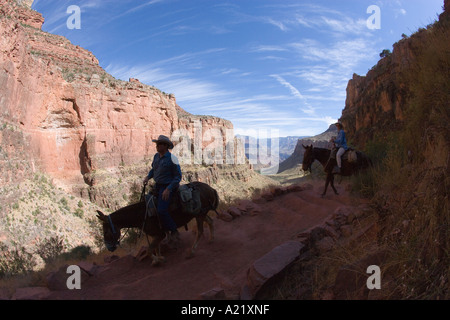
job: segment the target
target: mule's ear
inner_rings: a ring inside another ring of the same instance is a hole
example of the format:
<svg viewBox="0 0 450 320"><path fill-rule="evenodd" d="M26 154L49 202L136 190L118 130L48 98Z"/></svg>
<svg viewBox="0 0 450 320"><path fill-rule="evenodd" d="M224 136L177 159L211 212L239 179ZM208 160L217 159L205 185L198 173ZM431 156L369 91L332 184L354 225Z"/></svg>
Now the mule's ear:
<svg viewBox="0 0 450 320"><path fill-rule="evenodd" d="M306 149L308 148L302 144L303 148Z"/></svg>
<svg viewBox="0 0 450 320"><path fill-rule="evenodd" d="M313 144L310 145L312 146L308 147L312 149L313 148Z"/></svg>
<svg viewBox="0 0 450 320"><path fill-rule="evenodd" d="M97 218L101 220L102 221L106 221L106 217L101 211L97 210Z"/></svg>

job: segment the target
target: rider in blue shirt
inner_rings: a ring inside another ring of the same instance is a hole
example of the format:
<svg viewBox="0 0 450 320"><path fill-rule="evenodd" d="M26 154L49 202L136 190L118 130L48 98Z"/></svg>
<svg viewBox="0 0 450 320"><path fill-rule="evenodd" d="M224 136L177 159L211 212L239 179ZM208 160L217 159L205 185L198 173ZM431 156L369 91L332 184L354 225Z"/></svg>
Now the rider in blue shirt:
<svg viewBox="0 0 450 320"><path fill-rule="evenodd" d="M342 162L341 158L342 156L348 149L345 132L343 126L340 122L339 122L334 125L336 126L338 130L338 134L334 142L335 145L338 150L336 155L337 167L334 168L333 173L339 173L341 172Z"/></svg>
<svg viewBox="0 0 450 320"><path fill-rule="evenodd" d="M179 234L175 223L169 213L169 209L170 201L175 191L177 191L182 178L180 166L176 157L169 152L169 149L173 149L174 146L168 137L161 135L157 140L153 140L157 145L157 152L154 157L152 164L152 168L144 180L144 184L147 184L149 180L153 178L156 184L156 189L158 193L158 206L157 211L164 229L168 232L170 232L169 241L177 243L179 242Z"/></svg>

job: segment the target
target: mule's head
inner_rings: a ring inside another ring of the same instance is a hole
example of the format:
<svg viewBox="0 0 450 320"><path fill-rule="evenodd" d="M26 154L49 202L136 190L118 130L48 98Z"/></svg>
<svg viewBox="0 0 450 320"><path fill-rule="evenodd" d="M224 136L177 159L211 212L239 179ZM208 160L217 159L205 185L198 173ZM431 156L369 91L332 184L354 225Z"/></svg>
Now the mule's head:
<svg viewBox="0 0 450 320"><path fill-rule="evenodd" d="M316 160L314 158L313 145L309 146L306 146L302 145L305 150L305 152L303 156L303 160L302 167L303 171L311 170L312 163Z"/></svg>
<svg viewBox="0 0 450 320"><path fill-rule="evenodd" d="M120 229L116 228L116 227L113 223L110 216L107 216L102 213L103 212L97 211L98 213L97 218L102 221L103 229L104 242L107 248L110 252L114 252L119 244L120 234Z"/></svg>

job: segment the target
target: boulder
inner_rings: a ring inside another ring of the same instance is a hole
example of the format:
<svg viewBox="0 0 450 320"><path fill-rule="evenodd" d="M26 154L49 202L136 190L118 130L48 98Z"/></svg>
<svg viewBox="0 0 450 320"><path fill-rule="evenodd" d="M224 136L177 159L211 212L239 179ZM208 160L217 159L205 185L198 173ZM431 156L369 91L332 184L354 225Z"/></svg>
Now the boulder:
<svg viewBox="0 0 450 320"><path fill-rule="evenodd" d="M59 268L58 271L47 274L46 280L48 289L55 291L68 290L67 286L67 282L68 278L73 274L67 272L69 265L66 265ZM81 285L90 278L89 274L80 267L81 283Z"/></svg>
<svg viewBox="0 0 450 320"><path fill-rule="evenodd" d="M230 207L229 209L228 207L227 213L233 217L234 218L240 217L242 214L241 210L236 207Z"/></svg>
<svg viewBox="0 0 450 320"><path fill-rule="evenodd" d="M217 287L219 288L214 288L208 291L203 293L200 295L201 299L206 300L224 300L226 297L225 292L223 288Z"/></svg>
<svg viewBox="0 0 450 320"><path fill-rule="evenodd" d="M252 215L257 215L261 213L262 211L262 209L260 205L252 201L248 200L244 200L239 203L238 209L242 212L254 216Z"/></svg>
<svg viewBox="0 0 450 320"><path fill-rule="evenodd" d="M332 237L327 236L315 243L317 244L315 244L317 251L318 249L319 254L322 254L327 252L333 249L335 245L335 242Z"/></svg>
<svg viewBox="0 0 450 320"><path fill-rule="evenodd" d="M98 271L99 267L94 263L89 262L85 261L81 261L83 262L79 262L77 265L90 276L93 276Z"/></svg>
<svg viewBox="0 0 450 320"><path fill-rule="evenodd" d="M222 212L224 211L220 212L219 213L218 218L226 222L231 222L233 220L233 216L227 212Z"/></svg>
<svg viewBox="0 0 450 320"><path fill-rule="evenodd" d="M289 241L277 247L259 259L255 261L248 271L247 274L247 281L248 293L251 297L255 297L262 287L274 277L280 273L299 257L304 245L297 241Z"/></svg>

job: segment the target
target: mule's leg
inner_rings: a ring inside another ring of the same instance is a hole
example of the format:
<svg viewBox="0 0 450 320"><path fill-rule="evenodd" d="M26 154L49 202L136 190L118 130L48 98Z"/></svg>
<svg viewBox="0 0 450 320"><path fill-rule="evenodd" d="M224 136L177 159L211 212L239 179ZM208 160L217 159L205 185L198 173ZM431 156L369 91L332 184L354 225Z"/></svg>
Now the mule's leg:
<svg viewBox="0 0 450 320"><path fill-rule="evenodd" d="M204 231L203 226L205 219L204 217L198 217L196 218L197 226L197 233L196 238L193 245L189 251L189 252L186 258L188 258L188 259L193 257L195 253L195 251L202 236Z"/></svg>
<svg viewBox="0 0 450 320"><path fill-rule="evenodd" d="M165 261L164 257L161 255L160 250L160 244L164 238L163 236L155 236L153 238L149 248L149 252L152 253L152 266L157 266L161 264L161 263Z"/></svg>
<svg viewBox="0 0 450 320"><path fill-rule="evenodd" d="M205 217L205 221L208 225L210 233L209 243L210 241L210 243L214 241L214 223L212 219L207 215Z"/></svg>
<svg viewBox="0 0 450 320"><path fill-rule="evenodd" d="M334 185L334 177L335 179L334 175L331 175L331 186L336 195L340 195L339 194L336 189Z"/></svg>
<svg viewBox="0 0 450 320"><path fill-rule="evenodd" d="M324 191L321 196L324 197L326 195L327 189L331 179L330 178L331 174L327 174L325 186Z"/></svg>
<svg viewBox="0 0 450 320"><path fill-rule="evenodd" d="M161 247L159 244L158 246L155 250L155 254L157 263L162 262L160 263L164 263L166 260L164 256L162 256L161 251Z"/></svg>

